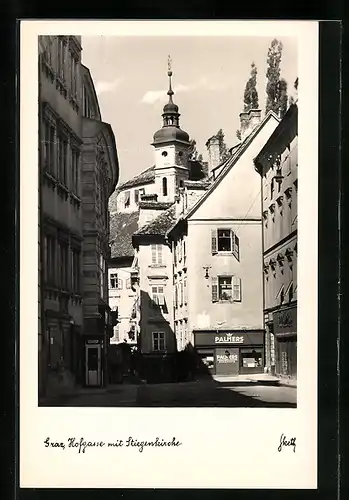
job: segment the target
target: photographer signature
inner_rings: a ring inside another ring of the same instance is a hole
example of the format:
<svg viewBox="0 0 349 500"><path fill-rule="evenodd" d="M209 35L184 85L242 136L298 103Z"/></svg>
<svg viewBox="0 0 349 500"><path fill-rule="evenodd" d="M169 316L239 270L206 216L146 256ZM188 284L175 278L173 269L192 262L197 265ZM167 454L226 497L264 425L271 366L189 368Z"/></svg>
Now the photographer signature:
<svg viewBox="0 0 349 500"><path fill-rule="evenodd" d="M278 447L278 452L281 452L284 446L285 447L292 446L293 448L293 452L295 452L296 448L296 439L297 438L293 437L289 439L283 434L281 434L280 439L280 443Z"/></svg>

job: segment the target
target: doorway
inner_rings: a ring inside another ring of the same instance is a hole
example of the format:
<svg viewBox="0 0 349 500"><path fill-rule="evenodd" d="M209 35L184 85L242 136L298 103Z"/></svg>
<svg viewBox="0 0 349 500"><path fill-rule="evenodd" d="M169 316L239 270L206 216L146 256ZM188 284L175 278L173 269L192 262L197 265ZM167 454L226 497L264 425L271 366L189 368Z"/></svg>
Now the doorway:
<svg viewBox="0 0 349 500"><path fill-rule="evenodd" d="M101 349L99 345L86 345L86 386L97 386L101 385Z"/></svg>
<svg viewBox="0 0 349 500"><path fill-rule="evenodd" d="M216 374L219 375L239 375L239 348L216 348L215 352L215 356Z"/></svg>

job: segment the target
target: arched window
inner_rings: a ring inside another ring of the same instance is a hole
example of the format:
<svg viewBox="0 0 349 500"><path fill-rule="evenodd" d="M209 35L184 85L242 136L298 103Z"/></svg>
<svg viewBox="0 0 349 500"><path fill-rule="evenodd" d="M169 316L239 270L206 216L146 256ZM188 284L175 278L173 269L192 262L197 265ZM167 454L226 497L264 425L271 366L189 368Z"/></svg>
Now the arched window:
<svg viewBox="0 0 349 500"><path fill-rule="evenodd" d="M165 176L162 181L162 186L163 196L167 196L167 179Z"/></svg>

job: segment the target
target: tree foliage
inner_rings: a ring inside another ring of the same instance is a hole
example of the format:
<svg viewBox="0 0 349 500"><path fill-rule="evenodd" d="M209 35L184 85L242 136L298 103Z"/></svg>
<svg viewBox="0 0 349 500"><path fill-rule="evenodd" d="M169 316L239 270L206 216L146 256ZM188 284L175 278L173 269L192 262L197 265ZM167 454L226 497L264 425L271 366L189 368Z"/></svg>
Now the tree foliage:
<svg viewBox="0 0 349 500"><path fill-rule="evenodd" d="M266 92L267 96L266 107L266 114L271 110L281 117L286 113L288 100L287 93L287 84L286 80L280 77L281 72L280 67L282 56L282 52L283 46L281 42L275 39L271 43L268 51L267 64L268 66L266 75L267 79Z"/></svg>
<svg viewBox="0 0 349 500"><path fill-rule="evenodd" d="M244 93L244 112L247 112L252 109L258 109L259 107L258 93L256 88L257 82L257 68L254 62L251 65L251 70L250 77L247 82Z"/></svg>
<svg viewBox="0 0 349 500"><path fill-rule="evenodd" d="M216 139L217 137L219 141L219 143L220 161L222 162L227 159L228 155L229 157L229 152L224 140L226 138L222 129L219 129L219 130L216 135Z"/></svg>

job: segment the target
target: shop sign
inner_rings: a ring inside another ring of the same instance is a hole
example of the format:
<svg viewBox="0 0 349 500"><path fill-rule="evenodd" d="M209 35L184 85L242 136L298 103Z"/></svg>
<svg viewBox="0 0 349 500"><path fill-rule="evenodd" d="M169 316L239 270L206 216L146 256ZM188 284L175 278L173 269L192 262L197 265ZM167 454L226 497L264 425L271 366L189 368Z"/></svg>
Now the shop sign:
<svg viewBox="0 0 349 500"><path fill-rule="evenodd" d="M236 336L230 333L226 333L228 334L220 335L216 335L215 338L215 343L244 343L244 337L242 336Z"/></svg>
<svg viewBox="0 0 349 500"><path fill-rule="evenodd" d="M287 309L280 311L275 312L273 317L274 329L274 333L292 332L296 333L297 329L297 310L294 306L294 308Z"/></svg>
<svg viewBox="0 0 349 500"><path fill-rule="evenodd" d="M227 355L217 355L216 359L218 363L234 363L238 361L238 355L236 354L231 354Z"/></svg>
<svg viewBox="0 0 349 500"><path fill-rule="evenodd" d="M242 332L244 331L234 332L200 331L194 331L194 342L196 346L211 346L238 345L263 345L263 332L259 331L251 333L252 332Z"/></svg>
<svg viewBox="0 0 349 500"><path fill-rule="evenodd" d="M98 344L101 342L98 340L87 340L87 344Z"/></svg>

